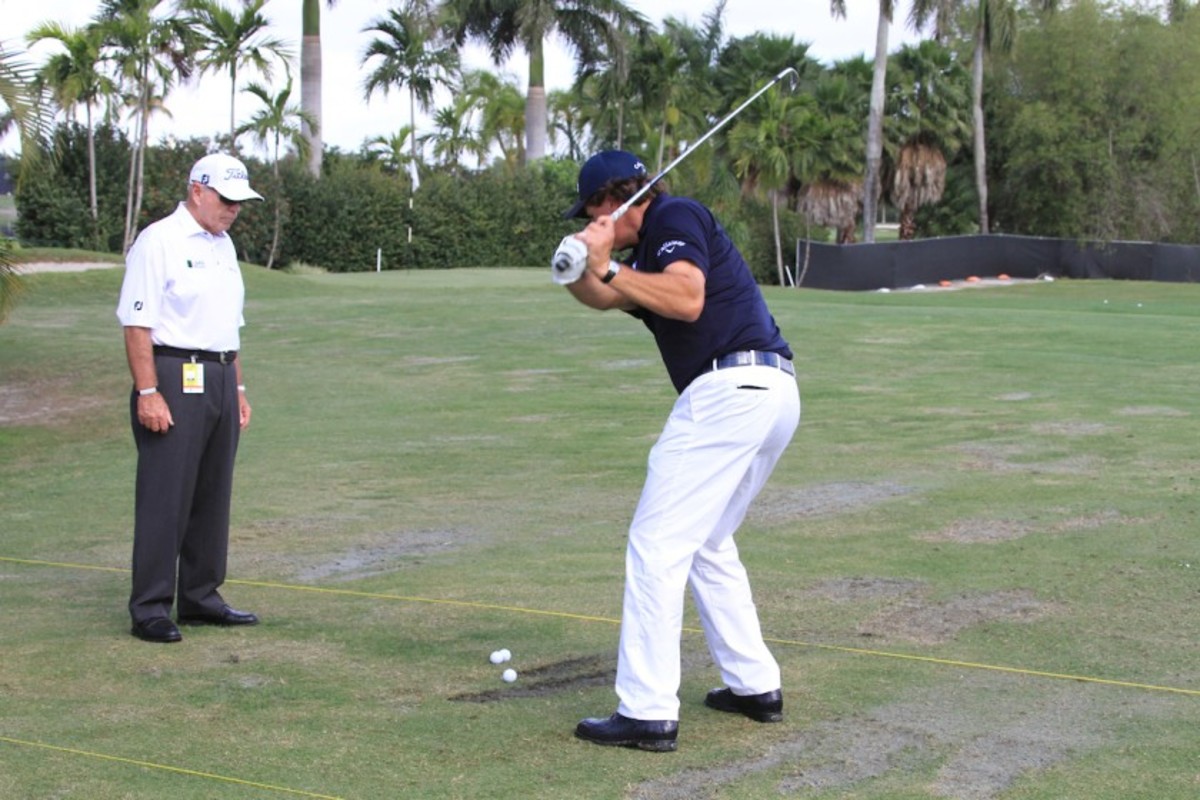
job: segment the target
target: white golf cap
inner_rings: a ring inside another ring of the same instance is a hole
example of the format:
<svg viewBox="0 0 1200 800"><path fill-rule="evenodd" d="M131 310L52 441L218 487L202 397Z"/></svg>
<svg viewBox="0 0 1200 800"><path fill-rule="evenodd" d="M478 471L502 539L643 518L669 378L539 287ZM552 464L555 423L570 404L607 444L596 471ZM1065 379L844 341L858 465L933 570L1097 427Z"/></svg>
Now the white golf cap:
<svg viewBox="0 0 1200 800"><path fill-rule="evenodd" d="M209 187L228 200L239 202L250 200L263 200L262 196L253 190L250 185L246 168L240 160L223 153L214 153L201 158L192 168L189 180Z"/></svg>

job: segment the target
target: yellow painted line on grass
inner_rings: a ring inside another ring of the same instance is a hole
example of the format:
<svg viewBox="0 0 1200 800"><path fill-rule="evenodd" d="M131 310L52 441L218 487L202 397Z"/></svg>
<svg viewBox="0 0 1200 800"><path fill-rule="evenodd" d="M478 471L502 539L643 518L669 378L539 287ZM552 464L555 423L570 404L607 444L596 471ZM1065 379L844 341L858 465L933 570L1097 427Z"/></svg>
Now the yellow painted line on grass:
<svg viewBox="0 0 1200 800"><path fill-rule="evenodd" d="M0 742L21 746L43 749L75 756L80 756L201 778L297 796L322 800L342 800L333 796L308 792L279 786L161 764L99 753L0 736Z"/></svg>
<svg viewBox="0 0 1200 800"><path fill-rule="evenodd" d="M1200 697L1200 690L1020 668L845 646L822 644L796 640L765 637L767 642L783 645L794 646L880 658L886 658L1052 679L1122 687ZM282 590L299 591L362 598L442 605L552 617L620 625L619 619L547 610L460 600L442 599L272 582L230 579L227 584ZM124 572L130 570L81 564L39 561L0 557L0 563L5 562L68 568ZM688 633L703 633L702 629L685 627Z"/></svg>
<svg viewBox="0 0 1200 800"><path fill-rule="evenodd" d="M260 581L229 579L226 584L273 589L296 591L361 598L401 601L406 602L454 606L482 610L500 611L542 616L556 617L576 620L619 624L619 620L610 618L584 615L574 613L462 600L431 598L362 591Z"/></svg>
<svg viewBox="0 0 1200 800"><path fill-rule="evenodd" d="M808 647L817 649L884 658L914 661L947 666L1000 672L1028 676L1123 687L1194 696L1200 697L1200 690L1189 689L1077 675L939 658L933 657L842 646L830 645L764 637L767 642Z"/></svg>

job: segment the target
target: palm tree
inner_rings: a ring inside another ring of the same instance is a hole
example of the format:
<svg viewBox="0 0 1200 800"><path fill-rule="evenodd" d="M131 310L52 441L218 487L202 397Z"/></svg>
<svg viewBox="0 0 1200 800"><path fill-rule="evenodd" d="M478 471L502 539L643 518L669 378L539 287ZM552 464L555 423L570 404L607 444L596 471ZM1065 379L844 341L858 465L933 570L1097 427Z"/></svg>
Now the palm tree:
<svg viewBox="0 0 1200 800"><path fill-rule="evenodd" d="M1012 51L1017 31L1018 11L1014 0L976 0L968 22L973 43L972 64L972 108L975 181L978 199L980 233L989 234L988 194L985 123L983 111L983 81L986 56L992 52L1005 53ZM919 28L932 18L940 31L944 29L944 19L952 17L953 11L964 7L966 0L914 0L912 19L914 28ZM1044 11L1053 10L1057 5L1056 0L1039 0L1034 5Z"/></svg>
<svg viewBox="0 0 1200 800"><path fill-rule="evenodd" d="M638 86L646 124L655 126L644 133L644 139L657 142L654 172L660 171L664 163L667 139L681 121L683 107L690 98L681 75L686 74L687 60L671 38L663 34L654 34L636 51L630 71L631 83Z"/></svg>
<svg viewBox="0 0 1200 800"><path fill-rule="evenodd" d="M838 244L855 242L856 222L862 199L862 147L865 137L861 122L868 106L872 66L860 57L836 63L833 68L819 77L812 91L818 111L817 119L810 121L804 130L796 135L804 141L798 145L801 155L797 168L799 178L804 185L799 198L799 209L810 223L836 229Z"/></svg>
<svg viewBox="0 0 1200 800"><path fill-rule="evenodd" d="M761 87L764 75L779 75L786 67L796 71L796 83L790 93L778 88L773 89L739 116L726 141L728 158L744 192L764 188L771 203L777 267L780 285L785 283L779 212L781 198L791 201L810 167L806 159L814 150L813 119L819 116L813 93L822 66L807 55L808 45L796 43L792 37L758 33L732 40L721 49L707 81L729 107L718 109L725 114Z"/></svg>
<svg viewBox="0 0 1200 800"><path fill-rule="evenodd" d="M900 239L905 240L915 238L915 214L921 206L939 202L945 187L947 150L953 155L965 144L970 135L971 125L967 115L970 104L967 73L948 48L928 39L916 46L905 46L893 57L891 85L888 94L888 118L896 133L894 139L902 143L894 159L890 184L890 196L900 215Z"/></svg>
<svg viewBox="0 0 1200 800"><path fill-rule="evenodd" d="M550 127L549 138L551 144L555 144L560 136L566 140L566 158L571 161L578 162L583 160L584 156L583 144L586 128L582 111L576 93L569 91L557 90L551 92L548 97L548 107Z"/></svg>
<svg viewBox="0 0 1200 800"><path fill-rule="evenodd" d="M27 164L37 160L42 141L48 139L52 118L42 92L37 87L35 69L25 62L22 53L5 49L0 41L0 115L0 136L6 134L10 128L16 127L20 134L23 161ZM19 290L19 280L13 268L12 243L6 238L0 238L0 324L5 320Z"/></svg>
<svg viewBox="0 0 1200 800"><path fill-rule="evenodd" d="M455 50L437 47L435 41L436 31L430 21L428 8L410 0L403 9L392 9L385 18L377 19L363 31L383 34L369 44L362 57L363 66L375 59L375 66L363 85L366 100L378 89L386 96L391 88L407 87L410 101L410 162L415 166L417 159L417 142L415 112L418 106L426 113L430 110L437 86L452 88L460 66L458 54Z"/></svg>
<svg viewBox="0 0 1200 800"><path fill-rule="evenodd" d="M461 91L462 102L458 107L461 112L478 119L477 129L482 148L481 158L493 147L499 150L501 163L511 170L525 162L525 101L521 94L514 77L510 75L499 76L480 70L464 73Z"/></svg>
<svg viewBox="0 0 1200 800"><path fill-rule="evenodd" d="M278 251L281 229L281 216L285 199L280 191L279 168L281 144L290 144L301 161L307 158L308 139L304 136L305 124L311 130L317 127L303 109L291 102L293 84L290 75L285 87L276 94L271 94L267 88L257 83L250 84L245 90L260 100L261 106L250 119L236 130L235 135L250 134L261 147L270 144L272 156L272 171L277 193L274 202L274 222L272 243L266 267L271 270Z"/></svg>
<svg viewBox="0 0 1200 800"><path fill-rule="evenodd" d="M235 100L238 92L238 71L244 67L253 67L268 80L272 77L274 60L278 59L284 63L285 70L289 72L288 64L293 55L283 40L265 34L271 24L260 11L267 0L244 0L238 15L227 9L217 0L182 0L181 8L192 15L189 21L197 31L203 54L197 62L202 73L228 71L231 83L229 130L232 150L237 153Z"/></svg>
<svg viewBox="0 0 1200 800"><path fill-rule="evenodd" d="M93 106L117 92L113 81L97 69L101 48L101 37L96 27L77 29L50 22L35 27L26 37L28 43L32 44L48 39L58 41L66 51L51 56L39 71L37 80L49 87L57 103L71 117L76 105L84 106L86 123L89 183L89 210L94 223L98 218L95 136L92 114Z"/></svg>
<svg viewBox="0 0 1200 800"><path fill-rule="evenodd" d="M381 163L385 170L394 173L399 176L409 172L409 165L416 156L415 151L410 151L410 144L414 140L412 128L407 125L403 125L392 135L381 135L374 137L365 143L365 149L372 159Z"/></svg>
<svg viewBox="0 0 1200 800"><path fill-rule="evenodd" d="M149 134L149 119L155 104L161 104L176 81L189 79L194 69L192 54L197 48L193 32L184 18L172 15L155 16L164 0L104 0L96 24L101 31L103 57L113 63L132 101L135 133L131 150L131 165L127 198L124 249L128 250L136 236L144 185L144 163Z"/></svg>
<svg viewBox="0 0 1200 800"><path fill-rule="evenodd" d="M590 132L591 140L589 150L611 149L625 149L624 140L627 107L631 90L630 77L630 54L634 47L634 36L628 33L622 33L626 41L622 47L604 55L600 60L592 64L580 65L571 92L581 110L583 126Z"/></svg>
<svg viewBox="0 0 1200 800"><path fill-rule="evenodd" d="M624 46L621 30L648 28L646 19L619 0L443 0L442 11L450 35L456 46L461 46L469 39L482 40L488 47L494 63L499 67L518 46L529 55L528 93L525 99L525 156L534 160L544 157L547 131L547 112L545 86L545 40L554 33L560 35L573 50L580 65L593 64Z"/></svg>
<svg viewBox="0 0 1200 800"><path fill-rule="evenodd" d="M778 277L780 286L785 285L784 267L779 220L779 199L795 175L795 165L799 155L796 148L804 142L797 134L804 124L805 118L814 115L813 102L810 94L799 97L782 96L778 89L772 89L739 119L729 134L729 148L734 172L742 182L744 191L753 191L759 187L765 188L771 205Z"/></svg>
<svg viewBox="0 0 1200 800"><path fill-rule="evenodd" d="M472 113L464 96L460 95L455 101L455 105L438 109L433 116L434 132L423 137L423 141L432 141L432 155L455 176L460 172L463 158L469 154L481 160L486 156L487 148L471 124Z"/></svg>

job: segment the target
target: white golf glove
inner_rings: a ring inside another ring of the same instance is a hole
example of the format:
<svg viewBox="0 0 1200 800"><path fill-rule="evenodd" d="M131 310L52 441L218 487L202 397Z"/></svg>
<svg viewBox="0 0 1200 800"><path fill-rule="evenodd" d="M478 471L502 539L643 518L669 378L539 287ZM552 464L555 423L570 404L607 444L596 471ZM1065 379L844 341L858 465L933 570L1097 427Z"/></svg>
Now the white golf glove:
<svg viewBox="0 0 1200 800"><path fill-rule="evenodd" d="M573 235L567 235L560 243L551 261L552 279L558 285L568 285L574 283L582 276L586 268L587 260L587 249L585 244Z"/></svg>

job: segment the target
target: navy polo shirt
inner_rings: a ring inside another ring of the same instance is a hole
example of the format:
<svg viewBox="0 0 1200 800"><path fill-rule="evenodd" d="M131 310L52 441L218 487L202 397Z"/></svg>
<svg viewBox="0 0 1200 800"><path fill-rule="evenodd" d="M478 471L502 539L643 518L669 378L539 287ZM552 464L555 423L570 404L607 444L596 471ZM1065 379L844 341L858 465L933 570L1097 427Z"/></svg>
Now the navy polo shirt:
<svg viewBox="0 0 1200 800"><path fill-rule="evenodd" d="M681 393L713 359L736 351L753 350L774 352L790 359L793 355L768 309L749 267L720 224L706 207L693 199L661 194L649 203L634 253L633 269L644 272L660 272L674 261L687 260L704 272L706 279L704 308L695 322L668 319L642 308L630 312L642 321L653 334L673 385Z"/></svg>

